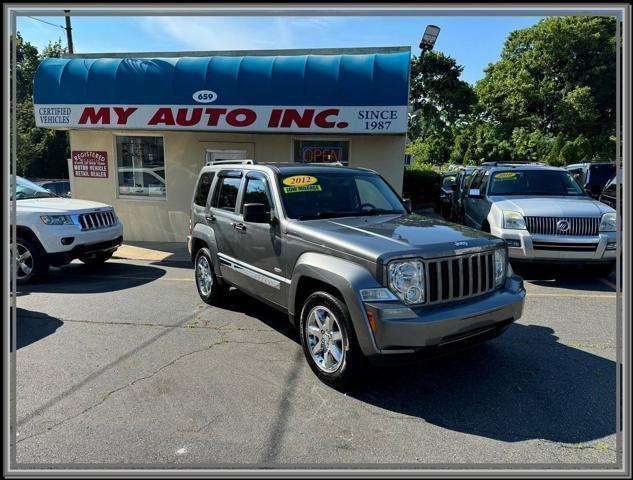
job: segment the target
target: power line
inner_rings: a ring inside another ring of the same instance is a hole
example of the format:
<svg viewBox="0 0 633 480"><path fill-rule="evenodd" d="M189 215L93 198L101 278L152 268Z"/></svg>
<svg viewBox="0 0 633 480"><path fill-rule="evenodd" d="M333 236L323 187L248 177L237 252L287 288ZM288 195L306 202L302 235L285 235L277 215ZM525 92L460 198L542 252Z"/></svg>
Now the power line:
<svg viewBox="0 0 633 480"><path fill-rule="evenodd" d="M28 16L28 18L30 18L52 26L61 28L65 30L66 30L66 27L48 22L44 20L34 17Z"/></svg>

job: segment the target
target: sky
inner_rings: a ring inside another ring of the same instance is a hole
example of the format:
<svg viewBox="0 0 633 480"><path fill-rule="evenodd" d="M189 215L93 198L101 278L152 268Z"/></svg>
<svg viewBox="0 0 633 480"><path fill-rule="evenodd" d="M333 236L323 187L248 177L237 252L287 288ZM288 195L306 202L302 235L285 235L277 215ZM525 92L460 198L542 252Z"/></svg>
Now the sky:
<svg viewBox="0 0 633 480"><path fill-rule="evenodd" d="M503 44L510 32L532 26L544 17L512 16L449 16L441 17L427 15L402 17L299 16L233 17L222 16L214 17L156 17L72 17L74 53L147 52L225 50L252 50L263 49L410 46L413 54L419 55L419 42L426 25L431 24L438 26L441 30L434 49L452 57L465 68L461 78L472 84L483 77L486 66L498 60ZM64 24L64 17L36 17L58 26L46 24L28 17L17 17L17 28L24 38L40 49L52 41L59 39L66 45L66 32L61 28Z"/></svg>

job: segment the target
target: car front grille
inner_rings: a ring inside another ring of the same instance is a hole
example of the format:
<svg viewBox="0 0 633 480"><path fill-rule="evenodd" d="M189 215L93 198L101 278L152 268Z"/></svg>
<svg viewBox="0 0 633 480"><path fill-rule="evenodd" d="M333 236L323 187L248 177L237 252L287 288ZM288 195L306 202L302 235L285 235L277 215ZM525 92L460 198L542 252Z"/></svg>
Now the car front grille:
<svg viewBox="0 0 633 480"><path fill-rule="evenodd" d="M82 230L91 230L110 227L116 224L116 218L112 210L105 211L83 214L79 214L79 222L81 226Z"/></svg>
<svg viewBox="0 0 633 480"><path fill-rule="evenodd" d="M559 251L576 252L595 252L597 248L598 244L596 243L571 243L553 242L549 242L533 241L533 249L536 250Z"/></svg>
<svg viewBox="0 0 633 480"><path fill-rule="evenodd" d="M526 216L525 219L526 227L529 232L535 234L574 236L595 236L599 234L600 217L554 217ZM561 230L559 227L559 222L567 222L568 228Z"/></svg>
<svg viewBox="0 0 633 480"><path fill-rule="evenodd" d="M491 292L495 289L495 271L494 250L478 253L429 261L425 261L426 289L426 300L425 305L445 303L451 301L466 299Z"/></svg>

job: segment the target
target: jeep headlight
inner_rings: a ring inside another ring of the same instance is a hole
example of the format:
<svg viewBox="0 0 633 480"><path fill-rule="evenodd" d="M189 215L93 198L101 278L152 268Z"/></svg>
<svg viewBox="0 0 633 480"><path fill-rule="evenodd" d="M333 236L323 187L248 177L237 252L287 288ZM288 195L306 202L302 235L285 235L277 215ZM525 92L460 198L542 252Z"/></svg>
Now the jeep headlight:
<svg viewBox="0 0 633 480"><path fill-rule="evenodd" d="M494 256L495 264L495 284L497 288L502 284L504 280L506 275L507 263L507 257L505 249L497 249Z"/></svg>
<svg viewBox="0 0 633 480"><path fill-rule="evenodd" d="M406 304L416 304L424 302L425 298L424 266L421 261L413 260L395 261L390 263L388 267L388 281L390 290Z"/></svg>
<svg viewBox="0 0 633 480"><path fill-rule="evenodd" d="M69 215L43 215L39 217L43 223L47 225L72 225L73 221Z"/></svg>
<svg viewBox="0 0 633 480"><path fill-rule="evenodd" d="M600 224L599 231L603 232L612 231L616 231L616 212L612 212L603 214L601 220Z"/></svg>
<svg viewBox="0 0 633 480"><path fill-rule="evenodd" d="M503 227L507 229L522 229L520 230L526 229L525 221L521 213L512 211L503 211Z"/></svg>

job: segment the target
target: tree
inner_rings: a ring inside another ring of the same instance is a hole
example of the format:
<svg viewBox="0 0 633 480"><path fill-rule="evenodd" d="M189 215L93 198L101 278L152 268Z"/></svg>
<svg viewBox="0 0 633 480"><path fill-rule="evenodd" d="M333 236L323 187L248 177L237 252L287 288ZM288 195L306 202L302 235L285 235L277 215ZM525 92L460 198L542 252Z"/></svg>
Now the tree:
<svg viewBox="0 0 633 480"><path fill-rule="evenodd" d="M616 56L615 19L611 17L587 16L550 17L529 28L512 32L505 43L499 61L488 66L485 77L474 86L486 121L495 121L500 127L502 136L513 144L513 157L520 158L528 153L524 142L536 141L541 146L535 147L540 153L548 141L561 135L566 143L567 153L575 157L582 153L587 158L615 158L615 144L612 139L615 131ZM581 135L584 140L581 149L574 143Z"/></svg>
<svg viewBox="0 0 633 480"><path fill-rule="evenodd" d="M439 52L431 51L420 57L413 57L411 63L411 103L414 113L410 119L408 136L412 141L409 152L414 154L414 162L441 164L449 160L454 142L454 129L464 121L476 103L476 96L471 86L460 78L463 69L454 59Z"/></svg>
<svg viewBox="0 0 633 480"><path fill-rule="evenodd" d="M17 143L16 147L17 165L17 174L21 176L34 177L67 177L68 173L67 160L69 152L68 132L35 127L34 109L32 101L34 76L39 63L45 58L54 57L58 58L67 50L62 47L61 39L55 42L50 42L39 55L37 48L24 40L18 31L16 35L16 113Z"/></svg>

